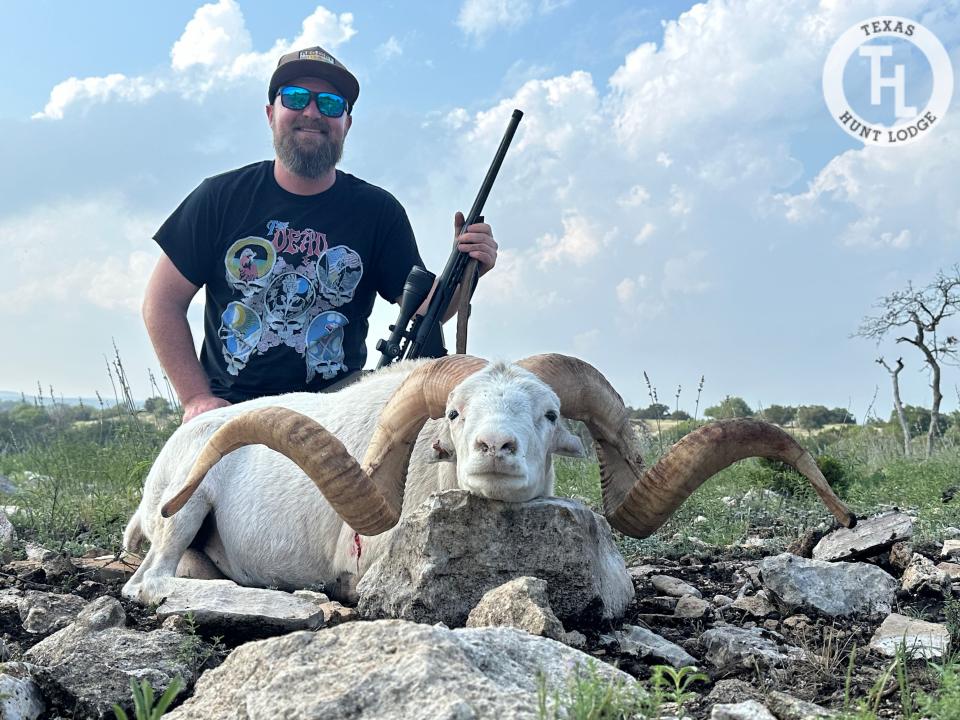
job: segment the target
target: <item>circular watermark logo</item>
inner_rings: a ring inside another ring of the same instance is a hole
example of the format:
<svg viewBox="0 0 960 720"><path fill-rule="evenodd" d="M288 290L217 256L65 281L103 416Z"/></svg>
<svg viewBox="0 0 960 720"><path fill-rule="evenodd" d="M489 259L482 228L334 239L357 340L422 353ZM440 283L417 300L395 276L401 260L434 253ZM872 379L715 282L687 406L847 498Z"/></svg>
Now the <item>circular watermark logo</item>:
<svg viewBox="0 0 960 720"><path fill-rule="evenodd" d="M954 83L952 66L947 52L935 35L915 21L896 16L878 16L861 22L848 29L832 46L824 66L822 78L823 94L830 113L841 127L851 136L865 144L892 147L908 144L927 136L932 127L942 119L950 104ZM847 63L855 53L869 61L869 96L871 106L892 105L895 122L888 125L881 122L869 122L853 109L845 92L844 79ZM921 74L915 62L909 70L906 64L896 62L904 47L909 44L916 46L929 64L931 87L926 106L908 105L907 94L912 74Z"/></svg>

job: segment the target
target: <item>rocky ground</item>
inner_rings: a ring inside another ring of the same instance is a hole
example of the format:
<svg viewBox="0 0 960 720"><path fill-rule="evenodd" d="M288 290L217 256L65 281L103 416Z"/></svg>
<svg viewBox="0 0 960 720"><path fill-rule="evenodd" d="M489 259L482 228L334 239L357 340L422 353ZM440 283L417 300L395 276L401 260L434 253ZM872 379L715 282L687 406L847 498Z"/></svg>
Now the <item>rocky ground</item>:
<svg viewBox="0 0 960 720"><path fill-rule="evenodd" d="M172 597L157 609L129 603L118 592L136 565L111 557L69 558L31 546L26 559L8 560L0 571L0 714L4 718L111 717L114 701L130 707L129 677L145 679L162 689L178 674L189 684L170 718L289 717L536 717L536 671L546 673L549 687L560 688L566 675L590 656L600 661L604 678L648 681L655 665L695 666L707 677L688 688L697 695L680 712L690 718L775 718L781 720L828 717L849 698L866 697L890 665L896 646L906 640L914 690L930 689L934 676L923 671L927 659L943 658L960 629L960 530L949 528L942 544L913 545L911 517L896 512L862 521L854 531L809 532L786 553L771 553L758 543L728 548L704 548L674 561L642 556L616 566L612 541L587 560L597 584L572 575L565 558L583 558L584 538L544 546L541 559L530 537L492 521L469 538L435 537L429 514L407 532L405 562L421 565L437 541L449 556L452 542L499 543L519 550L506 559L508 576L465 577L463 564L434 571L433 580L418 585L415 568L398 573L419 589L399 588L388 572L362 585L360 609L347 608L317 592L242 591L209 580L201 594ZM570 513L568 501L547 500L534 524L538 538L555 526L559 538L584 528L584 537L595 536L594 520ZM900 696L895 679L882 689L881 717L899 717ZM474 522L484 512L454 495L456 507L443 507L445 529L458 509ZM467 548L451 555L474 558L474 567L480 550ZM857 652L847 687L848 660L854 646ZM365 620L388 615L400 620Z"/></svg>

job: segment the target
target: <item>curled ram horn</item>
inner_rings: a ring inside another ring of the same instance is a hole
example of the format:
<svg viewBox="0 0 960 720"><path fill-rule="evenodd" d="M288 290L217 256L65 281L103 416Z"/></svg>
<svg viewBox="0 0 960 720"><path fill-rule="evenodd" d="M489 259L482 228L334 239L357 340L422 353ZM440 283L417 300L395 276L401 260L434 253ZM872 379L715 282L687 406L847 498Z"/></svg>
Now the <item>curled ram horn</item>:
<svg viewBox="0 0 960 720"><path fill-rule="evenodd" d="M427 419L442 417L449 392L463 380L487 365L485 360L459 354L418 366L398 388L384 408L361 465L348 452L339 440L314 420L292 410L279 407L260 408L231 419L212 435L193 466L183 486L161 509L161 514L167 518L183 507L200 485L209 470L226 454L246 445L263 444L294 461L314 483L337 513L356 531L365 535L377 535L395 526L399 519L410 456L417 437Z"/></svg>
<svg viewBox="0 0 960 720"><path fill-rule="evenodd" d="M813 459L791 436L775 425L751 419L719 421L699 428L682 438L651 468L645 470L639 443L621 398L602 374L583 360L562 355L546 354L529 357L517 363L551 386L561 400L561 414L585 423L594 440L600 465L603 512L610 524L625 534L638 538L647 537L661 527L674 511L708 478L737 461L750 457L765 457L783 461L804 475L839 523L848 528L856 525L856 517L832 490Z"/></svg>

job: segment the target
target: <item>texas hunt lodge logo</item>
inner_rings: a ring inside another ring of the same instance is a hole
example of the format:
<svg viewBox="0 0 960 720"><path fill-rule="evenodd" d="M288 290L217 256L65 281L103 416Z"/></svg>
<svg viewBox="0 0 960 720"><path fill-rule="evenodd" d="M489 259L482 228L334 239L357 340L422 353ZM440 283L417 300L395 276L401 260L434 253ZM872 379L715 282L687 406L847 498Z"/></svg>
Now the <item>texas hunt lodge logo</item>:
<svg viewBox="0 0 960 720"><path fill-rule="evenodd" d="M849 29L833 44L824 66L822 81L824 97L831 115L848 134L865 144L893 147L913 142L925 137L944 115L949 106L953 89L953 72L948 54L936 36L917 22L900 17L881 16L862 21ZM888 112L892 102L894 122L888 125L878 122L869 122L854 110L849 101L844 87L845 73L850 85L865 86L860 74L847 73L847 64L855 52L870 63L866 85L869 89L870 113ZM908 105L907 94L926 84L926 68L915 58L910 63L910 44L920 50L928 63L931 89L925 106Z"/></svg>

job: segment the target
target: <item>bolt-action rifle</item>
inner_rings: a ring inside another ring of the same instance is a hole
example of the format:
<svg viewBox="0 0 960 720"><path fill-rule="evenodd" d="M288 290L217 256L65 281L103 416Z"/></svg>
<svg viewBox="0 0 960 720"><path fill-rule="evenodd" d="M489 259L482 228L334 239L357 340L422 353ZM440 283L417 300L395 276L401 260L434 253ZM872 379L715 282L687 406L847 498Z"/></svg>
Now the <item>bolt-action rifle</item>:
<svg viewBox="0 0 960 720"><path fill-rule="evenodd" d="M438 358L447 355L441 328L442 321L448 310L458 286L464 285L465 301L461 301L459 321L464 330L469 298L475 288L477 277L476 261L457 249L457 242L440 277L424 316L415 314L434 286L435 275L418 266L413 267L405 282L397 321L389 327L391 334L386 340L380 339L375 348L382 353L378 369L399 360L426 357ZM520 110L514 109L510 122L477 196L457 236L462 235L470 225L482 221L482 210L523 114ZM458 352L466 351L458 347Z"/></svg>

